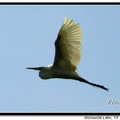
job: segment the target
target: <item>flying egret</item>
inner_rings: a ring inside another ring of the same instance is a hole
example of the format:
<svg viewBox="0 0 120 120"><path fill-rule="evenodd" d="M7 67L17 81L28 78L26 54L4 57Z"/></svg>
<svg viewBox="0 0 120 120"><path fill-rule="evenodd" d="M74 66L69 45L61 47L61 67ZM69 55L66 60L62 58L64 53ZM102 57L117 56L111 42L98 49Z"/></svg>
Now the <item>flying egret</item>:
<svg viewBox="0 0 120 120"><path fill-rule="evenodd" d="M41 71L39 73L39 77L43 79L58 78L69 79L78 80L78 81L86 83L93 86L101 88L108 91L108 89L101 85L92 83L84 79L78 75L77 70L77 66L80 60L81 56L81 46L82 36L79 24L73 23L73 20L70 20L70 18L66 19L66 16L63 23L63 24L58 34L57 38L55 42L55 57L54 62L52 66L44 67L30 68L26 68L29 69Z"/></svg>

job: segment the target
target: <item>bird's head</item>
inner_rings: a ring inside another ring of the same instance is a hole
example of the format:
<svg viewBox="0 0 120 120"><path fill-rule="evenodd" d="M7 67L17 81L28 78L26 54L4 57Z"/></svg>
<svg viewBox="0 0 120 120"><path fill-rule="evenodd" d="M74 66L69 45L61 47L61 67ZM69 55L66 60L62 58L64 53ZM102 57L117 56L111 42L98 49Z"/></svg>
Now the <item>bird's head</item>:
<svg viewBox="0 0 120 120"><path fill-rule="evenodd" d="M38 70L39 72L39 77L43 79L48 79L51 74L49 72L50 67L39 67L35 68L25 68L27 69L34 70Z"/></svg>

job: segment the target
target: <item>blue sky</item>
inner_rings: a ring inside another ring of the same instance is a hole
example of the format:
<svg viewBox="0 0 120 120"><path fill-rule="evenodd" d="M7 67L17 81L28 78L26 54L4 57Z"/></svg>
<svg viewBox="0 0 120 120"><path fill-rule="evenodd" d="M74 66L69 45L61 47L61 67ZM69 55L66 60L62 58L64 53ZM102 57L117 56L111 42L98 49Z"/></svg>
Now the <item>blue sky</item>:
<svg viewBox="0 0 120 120"><path fill-rule="evenodd" d="M81 112L120 112L120 105L108 105L108 101L111 99L114 101L120 101L120 94L119 96L120 88L120 32L120 6L101 6L99 5L95 6L89 5L73 5L69 6L65 5L64 6L58 5L59 6L52 5L48 6L46 5L30 6L23 5L14 6L0 6L0 73L0 112ZM82 55L81 60L78 66L78 71L79 75L89 81L103 85L111 90L108 92L77 81L71 80L57 79L43 80L38 77L38 73L39 72L25 69L27 67L33 67L46 66L53 63L55 51L54 43L57 37L58 32L63 22L64 17L69 17L74 20L75 23L80 23L83 38L82 43Z"/></svg>

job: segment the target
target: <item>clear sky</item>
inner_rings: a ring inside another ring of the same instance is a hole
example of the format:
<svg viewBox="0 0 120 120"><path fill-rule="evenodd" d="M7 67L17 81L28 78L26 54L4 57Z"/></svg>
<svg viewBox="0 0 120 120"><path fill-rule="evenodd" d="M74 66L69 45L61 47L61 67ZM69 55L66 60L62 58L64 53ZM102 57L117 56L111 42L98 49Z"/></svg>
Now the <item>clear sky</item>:
<svg viewBox="0 0 120 120"><path fill-rule="evenodd" d="M120 112L120 104L114 105L107 104L111 100L120 102L120 35L120 6L116 6L84 5L71 6L63 5L65 6L57 5L59 6L51 5L47 6L47 5L28 6L24 5L25 6L20 5L16 6L0 6L0 112L81 112ZM54 43L57 37L58 32L63 22L64 17L69 17L74 20L75 23L80 23L83 38L82 43L82 55L81 60L78 66L78 72L80 76L91 82L103 85L111 90L107 92L103 90L77 81L72 80L56 79L42 80L38 75L38 71L34 71L25 69L27 67L33 67L46 66L53 63L55 51Z"/></svg>

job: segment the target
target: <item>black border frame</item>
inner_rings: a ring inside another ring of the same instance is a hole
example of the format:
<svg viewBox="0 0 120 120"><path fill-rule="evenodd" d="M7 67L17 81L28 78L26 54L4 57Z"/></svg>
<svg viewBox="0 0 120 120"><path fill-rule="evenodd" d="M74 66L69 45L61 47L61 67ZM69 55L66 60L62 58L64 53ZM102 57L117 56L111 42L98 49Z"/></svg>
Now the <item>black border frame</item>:
<svg viewBox="0 0 120 120"><path fill-rule="evenodd" d="M29 112L23 113L18 113L20 112L16 113L18 112L14 113L10 112L11 113L0 113L0 115L4 115L2 116L7 115L11 116L16 115L21 115L26 116L31 115L29 116L38 115L43 115L43 116L47 115L51 116L55 115L59 116L57 115L70 116L75 116L73 115L79 116L77 115L82 116L119 116L120 118L120 113L70 113L72 112L68 113L69 112L65 113L51 113L53 112L49 113L41 113L43 112L37 113L31 113L33 112L27 113Z"/></svg>
<svg viewBox="0 0 120 120"><path fill-rule="evenodd" d="M120 2L0 2L0 5L120 5Z"/></svg>
<svg viewBox="0 0 120 120"><path fill-rule="evenodd" d="M0 2L0 6L3 5L120 5L120 2ZM94 115L96 116L100 115L99 116L101 115L102 117L103 115L106 116L110 116L108 115L113 116L119 116L120 114L120 113L111 113L113 112L109 113L111 112L107 113L108 112L104 113L80 113L76 112L78 113L72 112L74 113L70 112L59 112L61 113L57 112L55 113L51 112L47 113L49 112L44 113L46 112L36 112L38 113L31 112L27 113L29 112L24 113L26 112L14 112L16 113L10 112L0 112L0 115L7 115L11 116L16 115L28 115L26 116L31 115L48 115L52 116L55 115L53 116L57 115L72 116L70 115L74 116L72 115L88 116Z"/></svg>

